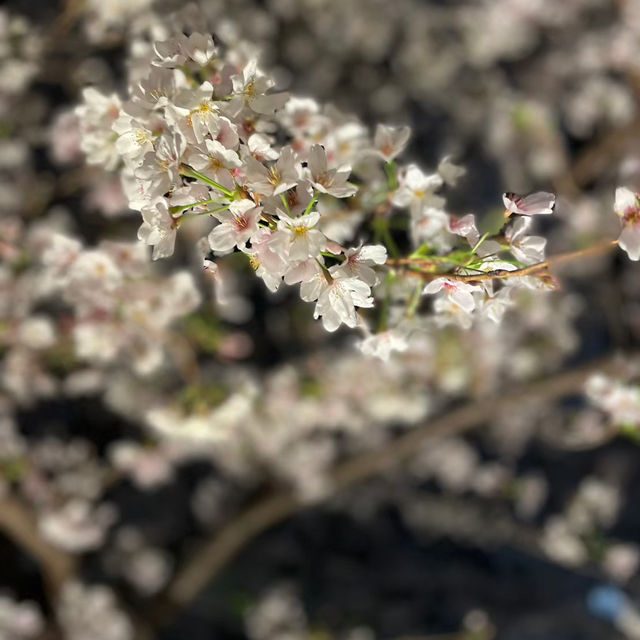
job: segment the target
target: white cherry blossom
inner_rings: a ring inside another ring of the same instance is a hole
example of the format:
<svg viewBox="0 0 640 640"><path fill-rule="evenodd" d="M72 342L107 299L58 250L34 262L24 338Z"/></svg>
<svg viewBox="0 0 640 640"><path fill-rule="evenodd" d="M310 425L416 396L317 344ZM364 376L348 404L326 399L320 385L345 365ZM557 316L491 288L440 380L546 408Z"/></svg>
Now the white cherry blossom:
<svg viewBox="0 0 640 640"><path fill-rule="evenodd" d="M336 271L345 276L358 278L370 286L374 286L378 280L378 275L371 267L374 265L381 265L385 263L387 259L387 249L382 245L367 245L356 248L349 249L344 252L345 259Z"/></svg>
<svg viewBox="0 0 640 640"><path fill-rule="evenodd" d="M357 187L349 183L348 180L351 172L351 168L347 166L333 169L328 169L327 155L324 149L321 145L313 145L310 150L309 155L308 166L311 183L319 191L340 198L346 198L356 193Z"/></svg>
<svg viewBox="0 0 640 640"><path fill-rule="evenodd" d="M413 215L419 217L424 208L427 207L438 209L442 207L443 199L435 194L435 191L442 186L443 180L438 173L425 175L417 165L412 164L407 167L405 171L400 173L399 178L399 187L394 193L392 197L392 203L399 207L409 207Z"/></svg>
<svg viewBox="0 0 640 640"><path fill-rule="evenodd" d="M240 200L232 203L227 211L214 214L221 222L210 232L208 239L211 249L219 253L229 253L235 246L243 247L258 230L258 222L262 214L262 208L256 206L251 200Z"/></svg>
<svg viewBox="0 0 640 640"><path fill-rule="evenodd" d="M444 290L448 299L463 310L468 313L472 312L476 306L476 302L473 295L474 293L482 291L481 287L477 285L473 285L463 281L443 277L435 279L424 287L423 294L434 294Z"/></svg>
<svg viewBox="0 0 640 640"><path fill-rule="evenodd" d="M617 215L621 218L623 226L622 230L618 239L618 244L628 255L631 260L635 261L640 260L640 195L624 187L617 187L615 194L615 198L614 209Z"/></svg>

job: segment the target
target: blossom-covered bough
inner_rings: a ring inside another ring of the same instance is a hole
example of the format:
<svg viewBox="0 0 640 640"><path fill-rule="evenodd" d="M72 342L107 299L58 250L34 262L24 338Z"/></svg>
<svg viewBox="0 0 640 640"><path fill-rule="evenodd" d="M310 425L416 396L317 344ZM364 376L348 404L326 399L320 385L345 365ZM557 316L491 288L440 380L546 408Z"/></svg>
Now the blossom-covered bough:
<svg viewBox="0 0 640 640"><path fill-rule="evenodd" d="M615 247L636 261L640 257L638 181L633 177L634 150L617 176L619 136L634 138L625 76L636 66L632 2L625 2L612 54L607 26L578 3L462 2L459 11L416 0L401 0L409 15L376 0L349 0L329 6L315 1L269 2L271 23L286 4L299 21L278 35L258 19L226 23L219 16L266 16L257 2L205 2L217 36L208 35L206 21L154 15L148 0L125 3L84 3L78 25L91 44L68 53L69 104L84 85L80 107L49 113L33 80L57 85L60 59L44 55L27 23L0 12L0 97L3 211L0 232L0 530L39 564L51 606L42 613L17 592L0 599L0 632L21 640L42 633L127 640L179 613L260 531L324 499L330 509L359 519L391 505L413 534L511 545L570 567L590 564L622 586L636 571L640 555L634 540L618 540L610 530L625 490L623 475L588 472L560 508L545 466L521 462L538 442L562 454L607 446L615 437L635 441L640 421L637 362L632 350L571 368L603 351L575 324L607 312L615 346L636 335L637 271ZM462 150L427 169L416 158L446 147L404 126L369 126L316 99L287 95L258 64L258 52L237 37L242 33L267 51L265 69L275 61L297 70L290 84L349 105L325 64L330 59L346 66L363 47L371 65L393 44L395 27L402 36L385 87L372 72L357 74L359 113L379 112L396 124L407 120L407 104L418 99L447 111L449 149L479 144L498 169L485 189L465 188L488 179ZM311 634L292 594L277 587L247 612L247 632L253 640L277 639L282 627L270 612L283 606L293 613L295 633ZM566 125L574 140L595 138L608 122L618 145L596 144L571 166L559 130ZM564 29L578 33L583 22L598 24L598 38L576 38L576 56L567 58L566 38L545 37ZM543 36L546 43L515 80L499 66L523 56ZM45 50L55 52L74 20L53 24ZM129 71L127 100L112 92L126 66ZM104 64L103 52L123 54L118 72ZM144 523L126 508L132 494L143 505ZM501 510L505 527L472 516ZM518 39L491 38L507 21ZM158 519L144 511L168 494ZM556 277L561 267L572 277L561 293ZM303 48L295 37L305 23L311 32ZM586 401L562 402L586 390ZM474 426L486 426L470 439L465 433ZM44 144L51 164L42 170ZM462 155L470 173L454 163Z"/></svg>
<svg viewBox="0 0 640 640"><path fill-rule="evenodd" d="M446 214L442 188L453 187L464 171L445 157L435 173L426 173L416 165L397 166L396 160L409 141L409 128L379 125L372 139L365 127L314 101L271 92L275 82L257 66L257 59L215 44L212 35L194 33L155 43L146 75L132 83L126 103L91 88L84 91L84 104L78 108L83 146L89 161L112 169L118 163L130 206L142 214L138 238L153 248L153 259L170 257L179 230L193 219L208 216L216 222L201 250L207 271L216 272L218 263L228 252L241 251L270 291L299 283L301 299L315 304L314 314L328 331L358 326L365 332L364 350L387 357L392 349L404 349L409 334L428 327L424 314L418 314L424 295L436 295L432 310L436 322L469 326L476 315L499 322L518 289L554 287L551 266L613 247L615 240L545 260L546 239L530 234L533 215L553 213L556 196L542 192L525 197L510 193L503 196L505 211L502 221L481 233L472 214L461 217ZM615 206L625 225L618 244L635 260L640 254L634 234L638 228L638 201L628 189L618 189ZM362 311L377 306L375 313Z"/></svg>

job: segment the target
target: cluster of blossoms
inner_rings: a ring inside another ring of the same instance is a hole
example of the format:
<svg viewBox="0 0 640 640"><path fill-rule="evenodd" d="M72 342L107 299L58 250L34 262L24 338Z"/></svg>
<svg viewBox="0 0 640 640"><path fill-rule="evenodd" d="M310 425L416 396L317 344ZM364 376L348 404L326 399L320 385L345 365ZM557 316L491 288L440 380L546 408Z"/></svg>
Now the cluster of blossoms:
<svg viewBox="0 0 640 640"><path fill-rule="evenodd" d="M580 343L573 324L583 309L577 295L552 293L555 282L544 268L546 240L535 231L536 217L554 212L555 197L544 192L527 197L505 194L502 205L481 218L451 214L444 197L465 172L446 158L431 172L397 161L409 142L410 128L379 125L373 133L356 119L310 99L270 92L275 82L258 69L252 49L240 43L229 50L200 33L176 36L146 9L150 0L85 4L89 39L111 47L117 30L131 29L130 100L89 88L76 115L70 110L48 115L42 95L27 88L36 71L37 42L24 21L0 15L0 38L2 154L9 171L0 180L5 210L0 231L0 499L15 497L33 513L38 536L82 565L82 553L102 566L102 579L150 599L170 581L179 536L215 534L242 500L274 484L292 488L302 501L331 495L332 471L343 458L376 449L468 397L500 393L509 386L556 370ZM541 37L559 27L579 29L584 12L573 2L554 9L545 0L521 12L517 0L502 0L458 12L411 0L411 17L378 0L348 0L330 11L315 0L266 0L267 7L287 7L333 44L329 55L346 60L366 41L368 62L382 59L391 45L390 31L402 22L400 72L371 108L418 97L447 107L461 142L472 131L483 140L509 183L526 188L562 165L563 147L552 124L554 89L533 100L524 74L511 94L493 62L520 59ZM522 407L512 415L495 417L481 449L463 437L426 443L407 468L336 503L358 518L384 501L398 508L411 531L463 536L467 521L434 517L430 493L510 504L517 518L533 523L553 489L542 466L521 472L528 445L539 435L554 448L569 429L560 408L530 411ZM593 557L591 541L611 526L625 489L613 479L604 487L591 480L581 484L565 512L548 519L540 546L553 560L575 566L595 561L621 583L637 571L638 547L608 539L605 557ZM58 625L68 637L128 640L135 632L109 588L68 583L55 607ZM604 72L633 66L624 54L634 41L620 26L616 57L580 71L594 76L586 99L562 105L572 135L580 137L605 122L625 123L629 118L628 88ZM296 284L327 330L358 326L363 333L359 350L328 350L323 332L302 322L312 354L298 352L293 319L282 313L282 294L264 308L242 265L251 265L270 293ZM570 208L559 196L553 243L568 249L615 230L615 216L602 218L605 184ZM247 631L255 640L277 637L283 624L292 637L309 635L302 604L278 590L266 593L247 616ZM624 427L640 424L637 389L598 378L587 389L594 404ZM634 261L640 257L637 184L620 178L614 209L624 225L618 243ZM39 635L43 622L33 606L20 598L0 598L0 635L20 639ZM311 65L308 48L295 48L306 71L293 81L317 94L334 91L322 55ZM70 414L86 403L111 410L107 435L93 416L71 435ZM97 56L82 62L69 84L91 77L102 87L113 83ZM135 522L126 504L132 494L146 507L169 495L162 517ZM147 244L157 258L190 256L206 273L165 272L166 264L152 264ZM82 238L130 233L126 202L142 216L138 243ZM480 31L495 32L505 17L517 34L528 24L532 38L478 38ZM117 179L80 167L80 145L91 163L120 173ZM57 204L78 193L90 191L85 200L72 199L75 229ZM273 345L294 360L262 370ZM487 525L465 533L474 545L492 538ZM217 307L199 292L198 279L213 283ZM240 0L224 10L262 11L249 0ZM222 42L235 42L237 30L220 22ZM424 65L425 50L441 45L446 53ZM265 331L254 336L248 320L253 309ZM609 37L590 42L592 64ZM494 90L480 94L476 85L489 75ZM41 172L45 138L53 166ZM463 45L450 43L449 30L464 32ZM371 637L367 629L345 633L350 640ZM636 297L635 273L630 274L627 300ZM238 31L257 29L258 20L243 20ZM566 68L548 80L566 86ZM371 355L391 361L372 371ZM470 115L492 123L476 131ZM356 79L364 89L373 76L362 72ZM590 413L575 428L590 431ZM44 116L50 117L49 136L42 136ZM474 53L463 65L461 45ZM459 83L472 67L475 80ZM486 208L478 192L473 207ZM64 178L52 185L52 170ZM168 511L180 514L168 526ZM107 220L89 215L98 208ZM346 37L334 37L337 23Z"/></svg>
<svg viewBox="0 0 640 640"><path fill-rule="evenodd" d="M466 148L460 132L473 133L475 152L479 145L494 161L503 183L524 191L565 171L571 161L567 133L583 141L608 128L628 125L637 114L637 100L627 79L638 74L637 50L640 44L638 0L613 3L608 0L564 3L560 6L549 0L530 2L519 0L463 0L447 6L420 0L400 0L392 5L381 0L344 0L327 11L325 3L314 0L239 0L231 5L223 0L198 2L199 14L188 22L192 28L203 29L202 24L215 26L229 43L242 38L260 46L270 67L289 68L292 87L298 92L337 102L341 107L377 118L407 120L411 117L425 118L418 144L431 145L435 138L447 148ZM492 184L496 173L487 171L483 178ZM628 149L637 167L637 150ZM355 90L343 91L347 82ZM505 73L505 69L517 69L518 73Z"/></svg>
<svg viewBox="0 0 640 640"><path fill-rule="evenodd" d="M84 248L80 242L64 234L55 234L44 239L41 256L46 275L43 290L59 295L71 308L74 320L70 330L77 357L84 361L106 365L125 355L137 373L147 374L161 367L165 357L166 344L172 342L167 332L173 323L199 306L201 299L192 276L186 271L177 272L162 280L162 287L156 286L157 278L150 270L145 249L138 243L101 242L95 249Z"/></svg>
<svg viewBox="0 0 640 640"><path fill-rule="evenodd" d="M138 70L126 104L91 87L84 92L84 104L78 108L84 149L89 162L113 169L119 166L130 207L142 213L138 237L153 248L153 259L172 255L180 228L194 218L210 216L218 223L198 245L207 270L218 278L218 258L236 250L243 253L270 291L299 282L301 299L315 303L315 315L328 331L359 325L365 333L364 350L387 358L390 351L406 349L406 336L426 323L415 316L422 295L438 294L433 305L436 323L469 327L475 314L499 322L518 288L546 288L554 283L542 273L529 277L503 277L544 261L545 238L530 234L533 214L551 214L556 200L551 194L541 193L525 198L506 193L504 219L482 235L472 214L459 217L447 214L441 188L454 185L464 171L445 158L434 173L425 173L415 164L397 167L395 159L407 145L409 128L379 125L372 139L366 127L330 108L322 109L315 101L269 92L275 82L257 67L256 59L239 49L221 50L210 36L192 32L155 43L146 76ZM376 295L390 302L378 313L376 335L359 309L373 308ZM415 251L402 259L393 225L403 228L402 237ZM376 244L348 246L354 235L373 232ZM381 264L392 268L381 285ZM504 279L502 287L495 287L492 274ZM407 276L417 278L417 289Z"/></svg>
<svg viewBox="0 0 640 640"><path fill-rule="evenodd" d="M218 257L237 249L247 254L255 270L271 291L277 290L283 280L289 284L301 283L301 298L316 303L315 314L331 332L343 323L353 328L357 323L356 308L372 307L371 288L378 279L371 266L386 262L384 246L360 246L349 249L329 240L320 227L319 199L326 196L334 200L352 196L358 189L347 181L352 169L344 162L354 155L350 148L362 143L362 131L346 124L335 132L329 117L319 113L314 101L289 101L286 94L267 94L274 82L259 70L254 59L240 60L235 52L222 58L210 35L195 34L157 43L149 75L133 86L131 100L121 106L116 97L104 96L94 89L85 91L85 104L78 109L88 160L112 168L122 160L130 207L140 210L143 220L137 237L154 247L153 258L171 256L179 227L192 218L209 214L219 222L209 235L207 251ZM293 138L291 144L275 147L277 127ZM214 272L218 266L207 258L206 267ZM273 115L285 107L278 121Z"/></svg>
<svg viewBox="0 0 640 640"><path fill-rule="evenodd" d="M5 350L0 375L5 387L24 402L42 396L54 395L57 387L56 379L47 370L53 362L66 362L73 367L76 361L108 368L124 357L139 375L149 374L162 366L172 343L171 326L199 305L201 298L191 275L185 271L176 272L168 278L162 278L151 269L145 248L138 243L103 241L95 248L87 248L76 238L61 230L53 231L48 225L35 225L27 230L14 218L7 218L2 238L0 264L0 290L3 294L0 309L0 344Z"/></svg>

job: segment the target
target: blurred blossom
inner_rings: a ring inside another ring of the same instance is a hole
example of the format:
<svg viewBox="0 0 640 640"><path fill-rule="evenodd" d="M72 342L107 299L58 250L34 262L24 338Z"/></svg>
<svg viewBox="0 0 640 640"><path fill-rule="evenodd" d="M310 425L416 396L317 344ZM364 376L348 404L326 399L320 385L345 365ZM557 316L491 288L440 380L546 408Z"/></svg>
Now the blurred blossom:
<svg viewBox="0 0 640 640"><path fill-rule="evenodd" d="M0 637L15 640L41 637L53 611L61 635L72 640L130 640L135 628L119 604L122 594L154 603L204 535L216 536L237 514L279 491L291 492L301 507L332 498L328 514L315 509L312 521L345 517L344 531L329 535L341 558L317 558L324 576L357 569L373 552L391 512L430 554L433 538L448 537L501 560L493 539L530 552L522 526L550 561L574 569L590 563L615 583L632 585L639 566L638 546L615 525L630 515L635 440L640 422L640 391L632 338L639 337L640 165L637 142L640 5L639 1L463 0L451 3L416 0L212 0L187 4L174 0L87 1L44 23L35 4L28 19L0 8L0 501L9 496L33 518L33 535L74 558L78 567L58 598L36 606L25 597L0 596ZM240 618L250 640L308 640L310 636L355 640L396 635L411 607L430 617L432 600L389 597L371 619L360 613L352 628L324 600L324 584L299 586L282 580L307 570L287 541L284 568L264 560L247 579L252 595ZM358 456L384 456L393 441L473 402L490 399L496 408L475 434L426 438L403 464L335 497L332 481L337 466ZM509 402L511 391L616 349L628 360L625 375L594 374L568 401ZM639 637L638 612L623 592L607 588L590 597L586 606L630 637ZM478 608L472 588L448 598L442 617L459 619L463 634L492 637L494 610ZM619 252L556 267L552 258L618 237ZM394 564L383 588L404 593L404 550L388 545L383 556ZM619 434L612 473L602 474L609 442ZM380 607L379 594L369 585L356 602ZM82 584L77 576L94 576L103 569L105 585ZM6 583L26 584L20 569L8 568ZM256 539L257 558L272 543ZM351 537L356 524L373 535Z"/></svg>
<svg viewBox="0 0 640 640"><path fill-rule="evenodd" d="M301 640L308 635L306 616L297 595L291 586L283 584L273 587L264 593L246 615L246 629L251 640L275 640L276 638L286 640Z"/></svg>
<svg viewBox="0 0 640 640"><path fill-rule="evenodd" d="M117 606L113 593L108 587L100 585L92 586L86 586L77 582L73 582L66 585L58 607L58 616L61 627L67 638L71 640L83 640L89 637L99 640L130 640L135 636L132 624Z"/></svg>
<svg viewBox="0 0 640 640"><path fill-rule="evenodd" d="M28 601L17 602L5 596L0 596L0 636L4 640L26 640L39 637L44 628L44 620L41 613L36 604Z"/></svg>
<svg viewBox="0 0 640 640"><path fill-rule="evenodd" d="M103 544L108 527L116 518L112 508L107 505L102 505L96 510L92 512L88 504L80 501L71 501L58 510L44 513L40 520L40 528L43 536L56 546L72 552L81 552L98 548Z"/></svg>

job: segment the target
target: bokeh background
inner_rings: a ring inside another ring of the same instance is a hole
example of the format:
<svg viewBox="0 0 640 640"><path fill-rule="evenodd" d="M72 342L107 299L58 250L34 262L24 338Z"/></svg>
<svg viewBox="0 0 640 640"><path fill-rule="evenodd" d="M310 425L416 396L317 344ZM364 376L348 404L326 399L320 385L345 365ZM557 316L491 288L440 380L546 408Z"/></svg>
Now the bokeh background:
<svg viewBox="0 0 640 640"><path fill-rule="evenodd" d="M62 230L88 250L101 242L134 242L140 215L128 210L117 175L84 163L74 109L85 85L123 94L144 45L177 30L210 32L229 45L253 48L283 89L333 105L365 126L410 124L413 134L405 158L432 169L448 154L468 172L447 196L448 212L489 216L499 211L502 191L552 190L559 197L555 215L541 224L550 255L618 235L619 223L612 211L614 189L621 184L640 191L640 2L636 0L214 0L191 4L161 0L73 0L14 2L0 11L0 640L47 638L96 639L337 640L574 640L640 638L639 395L640 282L638 266L615 252L564 268L558 291L524 300L499 326L441 327L384 365L357 352L351 333L326 334L293 292L271 295L234 255L224 265L228 290L212 291L190 249L204 229L190 228L169 262L151 264L143 252L100 245L122 260L140 261L141 292L175 289L177 311L152 337L147 326L99 324L78 340L74 285L44 260L50 236ZM417 431L424 435L393 465L396 439ZM457 427L445 419L462 407L478 414ZM149 372L158 343L168 364ZM444 429L428 432L437 417L445 416ZM178 282L189 273L194 291Z"/></svg>

